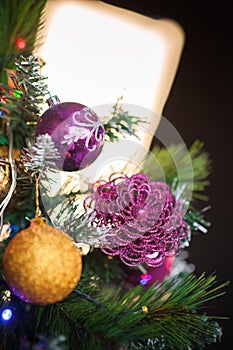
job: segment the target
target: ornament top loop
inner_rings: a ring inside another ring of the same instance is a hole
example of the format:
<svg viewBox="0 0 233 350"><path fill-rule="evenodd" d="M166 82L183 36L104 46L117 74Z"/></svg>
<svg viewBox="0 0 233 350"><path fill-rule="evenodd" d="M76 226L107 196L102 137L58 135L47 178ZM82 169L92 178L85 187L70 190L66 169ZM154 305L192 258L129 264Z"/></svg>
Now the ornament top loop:
<svg viewBox="0 0 233 350"><path fill-rule="evenodd" d="M57 95L53 95L55 96L50 96L47 100L46 102L48 103L49 107L51 107L60 103L60 100Z"/></svg>
<svg viewBox="0 0 233 350"><path fill-rule="evenodd" d="M37 218L32 219L30 225L30 227L41 226L47 225L47 221L46 218L41 217L37 217Z"/></svg>

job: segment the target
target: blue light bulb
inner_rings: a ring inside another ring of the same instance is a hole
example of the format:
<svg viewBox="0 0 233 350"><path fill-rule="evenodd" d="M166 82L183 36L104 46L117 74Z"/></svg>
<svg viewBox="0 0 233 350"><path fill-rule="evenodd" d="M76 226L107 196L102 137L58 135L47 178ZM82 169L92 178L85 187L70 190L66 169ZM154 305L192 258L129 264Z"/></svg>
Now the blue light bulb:
<svg viewBox="0 0 233 350"><path fill-rule="evenodd" d="M3 321L8 321L12 318L13 314L11 310L12 309L7 308L2 311L1 316Z"/></svg>

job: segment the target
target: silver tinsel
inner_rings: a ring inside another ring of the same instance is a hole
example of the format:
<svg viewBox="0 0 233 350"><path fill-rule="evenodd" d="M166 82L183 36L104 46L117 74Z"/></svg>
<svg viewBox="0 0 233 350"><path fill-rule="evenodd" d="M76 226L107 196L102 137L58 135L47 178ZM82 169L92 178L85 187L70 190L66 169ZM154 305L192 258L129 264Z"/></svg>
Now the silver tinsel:
<svg viewBox="0 0 233 350"><path fill-rule="evenodd" d="M60 154L55 146L53 140L52 142L51 136L47 134L43 134L38 136L35 143L29 148L24 148L22 151L21 159L25 167L29 170L33 172L42 172L50 168L55 168L55 159L60 158Z"/></svg>

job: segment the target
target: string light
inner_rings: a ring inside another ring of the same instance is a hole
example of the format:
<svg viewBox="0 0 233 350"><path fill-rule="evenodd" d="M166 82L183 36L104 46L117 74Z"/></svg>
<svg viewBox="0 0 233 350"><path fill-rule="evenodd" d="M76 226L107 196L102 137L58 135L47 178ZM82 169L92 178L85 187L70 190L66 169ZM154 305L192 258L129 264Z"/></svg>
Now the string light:
<svg viewBox="0 0 233 350"><path fill-rule="evenodd" d="M15 98L21 98L22 94L22 91L20 90L14 90L13 95Z"/></svg>
<svg viewBox="0 0 233 350"><path fill-rule="evenodd" d="M22 38L18 38L16 42L17 48L21 50L25 48L26 46L26 41Z"/></svg>
<svg viewBox="0 0 233 350"><path fill-rule="evenodd" d="M148 311L149 311L147 306L145 305L146 306L142 306L142 310L144 313L148 313Z"/></svg>
<svg viewBox="0 0 233 350"><path fill-rule="evenodd" d="M151 280L152 276L149 274L144 274L140 275L138 279L140 284L143 285L147 285L150 280Z"/></svg>
<svg viewBox="0 0 233 350"><path fill-rule="evenodd" d="M10 320L12 318L13 314L12 310L8 308L7 308L3 310L1 314L1 316L2 320L6 322Z"/></svg>
<svg viewBox="0 0 233 350"><path fill-rule="evenodd" d="M11 300L11 291L9 290L5 290L2 294L2 301L5 302L10 302Z"/></svg>

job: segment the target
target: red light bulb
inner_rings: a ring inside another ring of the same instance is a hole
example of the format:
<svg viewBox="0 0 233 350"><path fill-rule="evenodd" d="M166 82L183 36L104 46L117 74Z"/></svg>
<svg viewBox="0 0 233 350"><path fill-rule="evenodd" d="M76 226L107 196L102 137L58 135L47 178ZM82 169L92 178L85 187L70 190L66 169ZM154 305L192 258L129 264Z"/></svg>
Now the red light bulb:
<svg viewBox="0 0 233 350"><path fill-rule="evenodd" d="M18 38L16 42L17 48L22 50L23 49L26 47L26 41L22 38Z"/></svg>

